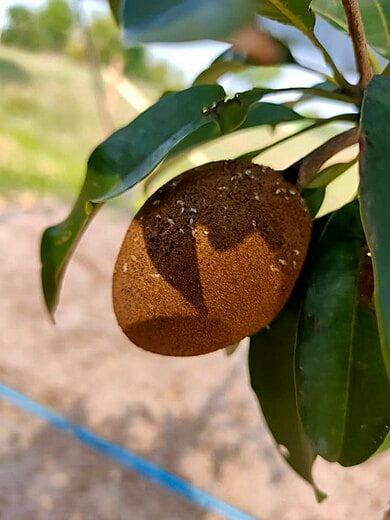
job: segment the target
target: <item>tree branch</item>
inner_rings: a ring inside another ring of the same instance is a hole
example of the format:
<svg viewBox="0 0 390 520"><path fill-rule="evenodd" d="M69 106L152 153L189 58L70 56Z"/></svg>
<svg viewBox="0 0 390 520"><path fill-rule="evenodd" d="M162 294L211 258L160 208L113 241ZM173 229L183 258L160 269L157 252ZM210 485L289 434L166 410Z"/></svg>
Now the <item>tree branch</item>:
<svg viewBox="0 0 390 520"><path fill-rule="evenodd" d="M367 44L363 23L358 0L342 0L345 12L347 17L350 35L353 43L357 65L360 75L359 85L363 89L367 86L373 75Z"/></svg>
<svg viewBox="0 0 390 520"><path fill-rule="evenodd" d="M326 142L306 156L295 163L284 172L285 177L292 182L296 181L298 188L301 190L310 183L312 179L318 172L323 164L337 153L348 147L358 143L359 135L359 127L355 127L347 131L337 135Z"/></svg>

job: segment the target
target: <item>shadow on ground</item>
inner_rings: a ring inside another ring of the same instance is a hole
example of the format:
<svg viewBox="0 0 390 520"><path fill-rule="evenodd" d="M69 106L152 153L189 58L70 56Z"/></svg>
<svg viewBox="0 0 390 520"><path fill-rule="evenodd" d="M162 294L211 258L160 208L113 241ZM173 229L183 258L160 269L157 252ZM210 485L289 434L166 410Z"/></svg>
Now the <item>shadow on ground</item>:
<svg viewBox="0 0 390 520"><path fill-rule="evenodd" d="M210 513L175 494L123 467L84 445L67 433L55 430L52 426L39 424L34 433L26 443L15 430L10 449L0 459L0 480L5 487L0 494L1 518L35 519L103 520L108 519L172 519L207 520ZM159 422L146 405L136 402L128 405L118 418L105 420L98 428L107 438L123 446L131 448L136 442L142 425L151 426L156 434L148 449L139 454L177 475L181 475L194 450L205 450L214 454L209 462L211 481L218 484L225 464L238 458L247 445L255 443L261 447L260 457L267 465L270 483L276 483L282 481L285 470L268 442L262 443L257 431L246 431L240 441L232 441L236 436L236 429L233 422L228 420L225 397L232 380L239 375L234 367L223 381L207 399L195 418L192 414L177 416L168 412ZM65 414L75 422L87 426L89 413L84 401L80 399L73 404ZM215 420L219 415L224 423L224 435L216 440L210 431L210 416Z"/></svg>

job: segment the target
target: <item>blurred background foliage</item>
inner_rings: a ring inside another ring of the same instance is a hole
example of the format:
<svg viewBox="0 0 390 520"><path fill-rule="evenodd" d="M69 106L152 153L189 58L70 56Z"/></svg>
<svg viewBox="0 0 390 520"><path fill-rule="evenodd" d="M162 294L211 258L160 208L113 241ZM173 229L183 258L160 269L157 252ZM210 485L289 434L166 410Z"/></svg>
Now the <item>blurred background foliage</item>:
<svg viewBox="0 0 390 520"><path fill-rule="evenodd" d="M65 0L50 0L40 5L11 5L6 12L0 40L0 86L1 92L0 115L0 191L9 195L27 191L37 194L53 194L67 198L75 193L82 180L86 158L93 147L115 127L125 124L146 107L133 106L101 77L107 72L113 76L112 82L124 75L130 80L133 90L149 105L166 90L182 88L183 82L180 71L166 61L157 59L143 47L125 48L121 45L119 30L108 11L88 12L79 1L70 3ZM110 126L102 124L100 113L103 109L109 114Z"/></svg>
<svg viewBox="0 0 390 520"><path fill-rule="evenodd" d="M83 179L86 159L93 148L116 128L129 122L167 91L184 89L227 45L208 41L195 48L190 44L123 48L119 31L104 2L49 0L29 3L8 2L0 40L0 86L2 93L0 108L0 190L8 196L27 191L36 195L51 194L68 199L75 194ZM231 137L205 145L168 168L157 182L148 182L149 193L167 179L194 165L209 160L232 157L279 139L303 123L295 122L272 127L268 126L245 132L245 136ZM222 75L219 81L229 93L263 85L286 86L297 80L301 84L311 84L321 81L321 76L311 76L292 64L281 66L253 66ZM267 152L258 160L277 168L286 166L285 162L297 159L309 146L313 148L338 131L336 125L329 125ZM301 54L309 61L319 61L314 49L309 49L296 30L278 24L276 31L297 56ZM348 43L332 27L319 24L318 30L342 50L344 69L351 68L351 55ZM307 115L332 115L335 106L300 103L300 112ZM356 172L349 171L327 190L338 193L344 177L348 197L356 188ZM145 195L140 185L130 195L133 210L144 200ZM272 32L276 28L262 20L263 27Z"/></svg>

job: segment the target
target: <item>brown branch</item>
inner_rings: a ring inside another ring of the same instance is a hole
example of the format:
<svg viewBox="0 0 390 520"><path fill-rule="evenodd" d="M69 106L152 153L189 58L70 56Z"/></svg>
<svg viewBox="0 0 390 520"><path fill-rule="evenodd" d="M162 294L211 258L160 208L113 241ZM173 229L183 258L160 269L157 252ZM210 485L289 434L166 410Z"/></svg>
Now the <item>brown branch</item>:
<svg viewBox="0 0 390 520"><path fill-rule="evenodd" d="M348 23L350 35L353 43L357 65L360 75L359 85L363 89L365 88L371 79L373 74L369 55L364 27L358 0L342 0Z"/></svg>
<svg viewBox="0 0 390 520"><path fill-rule="evenodd" d="M312 179L318 172L323 164L337 153L348 147L358 143L359 137L359 127L355 127L347 131L337 135L326 142L289 168L289 170L298 170L298 176L297 185L300 190L309 184Z"/></svg>

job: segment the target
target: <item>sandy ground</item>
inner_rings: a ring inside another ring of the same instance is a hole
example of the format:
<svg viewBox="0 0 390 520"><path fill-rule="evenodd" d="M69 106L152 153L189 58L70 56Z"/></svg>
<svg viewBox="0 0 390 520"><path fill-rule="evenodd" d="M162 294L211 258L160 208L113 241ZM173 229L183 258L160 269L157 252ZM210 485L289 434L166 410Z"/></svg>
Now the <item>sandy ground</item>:
<svg viewBox="0 0 390 520"><path fill-rule="evenodd" d="M390 454L386 454L359 467L346 469L318 461L315 472L319 484L331 497L319 506L315 502L310 488L281 462L268 434L248 385L245 347L229 359L221 352L195 359L168 359L145 353L128 343L115 324L110 302L110 278L114 259L129 219L124 213L108 209L101 213L82 242L68 272L55 328L48 320L42 305L39 282L39 237L45 226L57 222L68 208L50 201L37 203L27 196L16 202L0 201L0 380L145 457L261 520L381 520L390 500ZM217 520L219 516L201 509L110 461L68 436L19 410L0 399L0 520Z"/></svg>

